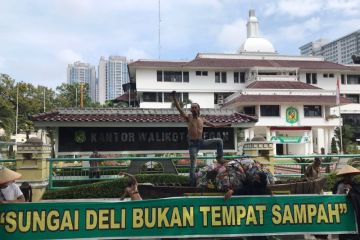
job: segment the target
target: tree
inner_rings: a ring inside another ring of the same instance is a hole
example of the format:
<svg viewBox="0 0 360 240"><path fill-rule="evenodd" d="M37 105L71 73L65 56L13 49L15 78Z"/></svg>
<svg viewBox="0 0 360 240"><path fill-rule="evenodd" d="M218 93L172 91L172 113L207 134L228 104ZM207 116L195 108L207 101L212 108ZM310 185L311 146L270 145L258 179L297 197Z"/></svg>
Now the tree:
<svg viewBox="0 0 360 240"><path fill-rule="evenodd" d="M344 153L348 153L349 147L352 143L352 140L354 133L353 127L350 125L346 124L342 126L342 137L343 149ZM340 129L338 126L335 130L335 135L337 143L338 144L340 150Z"/></svg>
<svg viewBox="0 0 360 240"><path fill-rule="evenodd" d="M69 84L64 83L62 84L56 88L57 93L56 102L57 107L62 107L66 108L75 107L80 107L80 83L77 83ZM86 89L88 89L88 84L84 84L83 89L84 89L83 100L83 107L97 107L100 105L97 103L92 103L90 98L88 94L86 93Z"/></svg>
<svg viewBox="0 0 360 240"><path fill-rule="evenodd" d="M331 153L335 154L338 153L338 147L335 137L333 137L331 141Z"/></svg>

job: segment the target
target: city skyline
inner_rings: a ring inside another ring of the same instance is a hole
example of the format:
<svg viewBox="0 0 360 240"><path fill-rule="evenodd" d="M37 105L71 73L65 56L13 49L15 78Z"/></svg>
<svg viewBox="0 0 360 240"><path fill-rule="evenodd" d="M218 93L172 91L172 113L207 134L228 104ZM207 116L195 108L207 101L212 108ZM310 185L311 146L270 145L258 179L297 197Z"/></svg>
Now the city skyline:
<svg viewBox="0 0 360 240"><path fill-rule="evenodd" d="M22 81L54 88L62 83L66 82L66 65L79 61L97 66L101 56L120 55L134 60L141 59L157 59L159 55L158 46L158 19L159 11L158 0L136 1L96 1L86 0L70 1L66 0L56 1L2 1L0 12L4 20L0 24L1 33L0 40L0 73L8 74L17 81ZM246 38L246 23L249 9L254 9L261 25L261 35L271 41L280 55L300 55L298 47L319 38L334 40L357 29L360 24L360 2L355 0L345 1L336 0L326 1L295 0L291 1L281 0L271 2L230 0L219 1L215 0L179 1L161 1L161 60L192 60L198 52L235 53Z"/></svg>

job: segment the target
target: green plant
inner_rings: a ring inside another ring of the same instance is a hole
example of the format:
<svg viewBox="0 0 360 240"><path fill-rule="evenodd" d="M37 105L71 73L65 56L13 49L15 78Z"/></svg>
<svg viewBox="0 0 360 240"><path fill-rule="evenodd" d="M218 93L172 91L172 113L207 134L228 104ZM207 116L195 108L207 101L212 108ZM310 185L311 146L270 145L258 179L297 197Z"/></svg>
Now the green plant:
<svg viewBox="0 0 360 240"><path fill-rule="evenodd" d="M75 199L98 198L119 198L123 193L124 188L127 184L127 178L123 178L110 181L104 181L88 184L69 187L64 189L52 190L47 190L44 195L42 199ZM141 183L149 182L155 184L166 184L173 185L171 184L183 185L187 184L189 180L188 177L171 174L140 174L135 176L138 182Z"/></svg>
<svg viewBox="0 0 360 240"><path fill-rule="evenodd" d="M302 163L301 170L301 173L304 174L306 170L307 165L305 164L302 164L304 163L309 163L309 164L313 162L314 161L310 159L300 158L294 158L294 160L298 163Z"/></svg>
<svg viewBox="0 0 360 240"><path fill-rule="evenodd" d="M338 153L338 147L337 143L334 136L333 138L332 136L331 145L331 153L336 154Z"/></svg>

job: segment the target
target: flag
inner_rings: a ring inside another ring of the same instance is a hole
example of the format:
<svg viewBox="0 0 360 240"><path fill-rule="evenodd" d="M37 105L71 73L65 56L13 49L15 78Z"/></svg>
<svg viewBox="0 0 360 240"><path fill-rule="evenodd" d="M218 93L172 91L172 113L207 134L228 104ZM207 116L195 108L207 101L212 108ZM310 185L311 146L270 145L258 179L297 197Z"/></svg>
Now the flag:
<svg viewBox="0 0 360 240"><path fill-rule="evenodd" d="M336 105L340 105L340 82L338 78L337 80L336 95Z"/></svg>

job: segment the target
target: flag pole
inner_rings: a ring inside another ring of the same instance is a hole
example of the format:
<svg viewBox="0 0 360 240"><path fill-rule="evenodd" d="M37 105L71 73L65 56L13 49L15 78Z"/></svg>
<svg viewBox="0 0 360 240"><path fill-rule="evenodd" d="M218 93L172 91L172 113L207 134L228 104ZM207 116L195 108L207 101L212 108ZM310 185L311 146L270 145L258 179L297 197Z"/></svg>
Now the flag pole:
<svg viewBox="0 0 360 240"><path fill-rule="evenodd" d="M338 77L337 81L336 98L336 103L338 107L339 117L339 124L340 140L339 138L340 142L340 153L343 154L343 144L342 137L343 139L342 130L342 120L340 108L340 82Z"/></svg>

